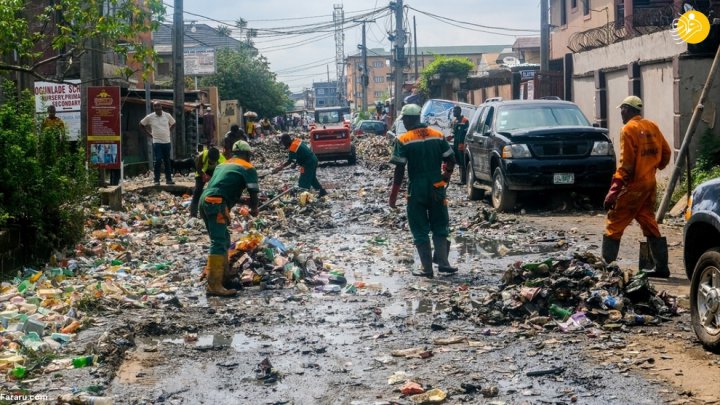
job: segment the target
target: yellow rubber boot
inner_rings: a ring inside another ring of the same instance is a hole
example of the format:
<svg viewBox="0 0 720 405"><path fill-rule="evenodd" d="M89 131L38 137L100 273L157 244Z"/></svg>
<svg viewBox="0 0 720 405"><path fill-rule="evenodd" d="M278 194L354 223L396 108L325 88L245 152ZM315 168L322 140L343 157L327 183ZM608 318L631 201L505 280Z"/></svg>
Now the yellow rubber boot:
<svg viewBox="0 0 720 405"><path fill-rule="evenodd" d="M224 288L222 283L225 271L225 261L226 255L209 255L208 258L208 266L207 264L208 272L207 295L222 296L232 296L236 294L236 290L229 290Z"/></svg>

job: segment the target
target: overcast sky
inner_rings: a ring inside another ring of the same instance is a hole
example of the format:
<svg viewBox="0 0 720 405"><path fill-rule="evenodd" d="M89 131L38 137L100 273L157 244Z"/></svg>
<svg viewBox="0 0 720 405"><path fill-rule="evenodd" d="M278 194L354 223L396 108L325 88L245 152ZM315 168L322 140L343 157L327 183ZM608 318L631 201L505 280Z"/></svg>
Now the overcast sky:
<svg viewBox="0 0 720 405"><path fill-rule="evenodd" d="M539 4L539 0L405 0L404 4L420 11L463 22L487 26L538 30L534 33L502 30L490 30L507 35L500 35L477 31L485 29L475 26L464 29L448 24L411 9L406 12L406 27L412 28L412 17L416 18L418 46L485 45L512 44L517 36L539 36ZM247 20L249 28L281 28L312 24L330 23L333 19L333 4L342 4L347 26L353 17L389 6L389 1L372 0L184 0L185 23L192 21L217 26L219 20L234 27L234 21L241 18ZM333 33L318 30L309 34L268 36L262 32L255 40L256 48L268 59L272 71L276 72L280 81L287 83L292 91L299 91L312 85L313 81L326 81L328 65L331 81L336 79L334 56L336 48ZM386 16L366 25L366 35L367 47L390 49L390 43L387 38L390 27L394 27L394 17ZM344 35L344 55L355 54L361 41L361 27L345 28ZM167 7L168 20L172 20L174 8ZM232 36L238 36L240 31L234 31ZM166 5L172 5L173 1L167 0ZM192 15L188 13L198 14L204 17Z"/></svg>

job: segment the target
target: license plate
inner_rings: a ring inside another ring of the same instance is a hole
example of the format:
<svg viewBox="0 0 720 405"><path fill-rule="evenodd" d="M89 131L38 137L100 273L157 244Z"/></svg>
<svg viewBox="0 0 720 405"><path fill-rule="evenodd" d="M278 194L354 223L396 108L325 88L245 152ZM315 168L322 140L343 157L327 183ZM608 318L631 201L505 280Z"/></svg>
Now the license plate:
<svg viewBox="0 0 720 405"><path fill-rule="evenodd" d="M556 184L574 184L574 173L555 173L553 179L553 183Z"/></svg>

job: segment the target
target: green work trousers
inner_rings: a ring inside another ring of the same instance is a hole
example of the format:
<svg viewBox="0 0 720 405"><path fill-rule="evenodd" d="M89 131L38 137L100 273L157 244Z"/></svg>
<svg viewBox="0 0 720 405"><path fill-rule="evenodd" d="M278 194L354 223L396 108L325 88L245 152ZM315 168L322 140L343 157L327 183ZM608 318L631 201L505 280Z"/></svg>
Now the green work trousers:
<svg viewBox="0 0 720 405"><path fill-rule="evenodd" d="M210 255L226 255L230 246L230 234L228 229L229 217L229 212L224 202L208 202L207 198L203 198L200 203L200 214L206 226L210 240ZM216 199L219 197L207 197L211 199Z"/></svg>
<svg viewBox="0 0 720 405"><path fill-rule="evenodd" d="M415 245L430 242L429 231L435 236L447 237L449 234L449 216L447 204L445 184L444 182L434 184L428 180L423 179L410 182L407 209L408 222L413 238Z"/></svg>
<svg viewBox="0 0 720 405"><path fill-rule="evenodd" d="M318 180L316 175L318 163L317 161L311 161L300 167L300 176L298 181L298 185L300 188L307 189L316 188L314 189L319 190L322 188Z"/></svg>

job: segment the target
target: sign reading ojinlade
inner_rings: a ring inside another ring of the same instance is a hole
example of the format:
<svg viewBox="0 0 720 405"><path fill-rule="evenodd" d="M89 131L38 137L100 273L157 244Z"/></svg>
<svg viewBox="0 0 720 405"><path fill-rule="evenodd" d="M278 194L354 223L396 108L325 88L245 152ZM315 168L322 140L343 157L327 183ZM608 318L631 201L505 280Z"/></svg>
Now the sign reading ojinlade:
<svg viewBox="0 0 720 405"><path fill-rule="evenodd" d="M119 169L121 162L121 143L120 120L121 111L120 88L116 86L93 86L88 88L88 103L87 126L88 130L87 145L87 157L90 165L98 168L111 169Z"/></svg>

